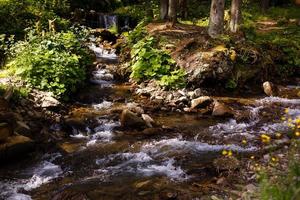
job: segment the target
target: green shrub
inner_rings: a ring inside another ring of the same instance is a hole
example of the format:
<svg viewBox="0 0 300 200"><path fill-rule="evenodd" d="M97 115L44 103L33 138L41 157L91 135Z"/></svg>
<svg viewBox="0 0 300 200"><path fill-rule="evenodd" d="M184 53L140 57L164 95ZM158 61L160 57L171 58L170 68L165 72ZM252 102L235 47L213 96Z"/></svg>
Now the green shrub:
<svg viewBox="0 0 300 200"><path fill-rule="evenodd" d="M161 50L154 48L156 41L153 37L148 37L140 41L133 46L131 54L132 56L132 64L133 62L132 69L131 78L138 81L149 80L153 79L157 80L159 84L168 88L177 88L185 86L185 74L184 70L176 68L176 64L169 54Z"/></svg>
<svg viewBox="0 0 300 200"><path fill-rule="evenodd" d="M52 34L54 33L48 33L44 36L38 35L31 31L27 36L27 40L17 43L14 47L14 56L8 66L14 74L21 77L33 87L45 91L53 92L56 97L66 99L68 95L76 90L84 81L86 77L86 66L90 64L91 59L87 51L73 32L67 32Z"/></svg>
<svg viewBox="0 0 300 200"><path fill-rule="evenodd" d="M147 32L145 27L147 24L148 23L144 20L142 21L136 26L134 30L129 33L128 38L128 43L131 47L132 46L140 41L147 36Z"/></svg>

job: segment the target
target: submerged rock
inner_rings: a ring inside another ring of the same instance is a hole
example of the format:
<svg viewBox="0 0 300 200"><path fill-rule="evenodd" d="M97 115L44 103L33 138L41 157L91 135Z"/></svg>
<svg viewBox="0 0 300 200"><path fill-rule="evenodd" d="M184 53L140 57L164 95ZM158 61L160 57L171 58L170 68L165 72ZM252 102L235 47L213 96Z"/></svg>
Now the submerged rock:
<svg viewBox="0 0 300 200"><path fill-rule="evenodd" d="M135 113L127 109L125 109L121 114L120 120L121 122L121 126L125 128L145 128L143 127L147 126L145 121Z"/></svg>

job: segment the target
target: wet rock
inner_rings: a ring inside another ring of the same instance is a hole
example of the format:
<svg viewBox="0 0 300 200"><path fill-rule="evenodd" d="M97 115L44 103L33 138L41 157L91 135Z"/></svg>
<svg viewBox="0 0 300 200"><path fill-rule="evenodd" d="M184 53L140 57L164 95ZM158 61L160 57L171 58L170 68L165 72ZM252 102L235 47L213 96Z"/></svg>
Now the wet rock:
<svg viewBox="0 0 300 200"><path fill-rule="evenodd" d="M10 124L4 123L0 123L0 142L2 142L6 141L8 137L9 137L13 134L13 130L12 130L11 126L8 125Z"/></svg>
<svg viewBox="0 0 300 200"><path fill-rule="evenodd" d="M276 86L272 83L268 81L266 82L264 82L263 85L263 89L266 95L271 96L276 96L277 94L277 90Z"/></svg>
<svg viewBox="0 0 300 200"><path fill-rule="evenodd" d="M15 135L8 138L7 138L6 142L2 144L0 144L0 160L3 160L15 158L22 156L24 156L24 154L29 152L33 150L34 146L34 141L27 137L19 135Z"/></svg>
<svg viewBox="0 0 300 200"><path fill-rule="evenodd" d="M191 102L191 106L190 108L191 110L197 108L204 108L210 105L213 101L213 99L211 97L207 96L203 96L196 99L193 99Z"/></svg>
<svg viewBox="0 0 300 200"><path fill-rule="evenodd" d="M66 120L65 118L65 123L67 126L79 129L85 129L86 126L83 120L84 119L78 118L67 118Z"/></svg>
<svg viewBox="0 0 300 200"><path fill-rule="evenodd" d="M145 122L148 127L152 128L154 126L155 122L150 116L146 114L142 114L142 118Z"/></svg>
<svg viewBox="0 0 300 200"><path fill-rule="evenodd" d="M120 120L121 122L122 127L127 128L145 128L143 127L147 126L145 121L135 113L127 109L125 109L121 114Z"/></svg>
<svg viewBox="0 0 300 200"><path fill-rule="evenodd" d="M233 110L231 108L224 104L217 101L215 101L213 110L212 115L218 117L230 117L234 115Z"/></svg>
<svg viewBox="0 0 300 200"><path fill-rule="evenodd" d="M73 143L65 142L67 143L60 144L59 147L63 152L70 154L75 152L79 150L82 145L83 144L77 143Z"/></svg>

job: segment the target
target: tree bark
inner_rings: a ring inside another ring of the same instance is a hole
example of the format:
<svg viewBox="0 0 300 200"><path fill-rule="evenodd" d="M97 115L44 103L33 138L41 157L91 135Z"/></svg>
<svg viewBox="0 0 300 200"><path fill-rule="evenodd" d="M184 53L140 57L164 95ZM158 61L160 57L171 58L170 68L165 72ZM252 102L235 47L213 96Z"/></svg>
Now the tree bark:
<svg viewBox="0 0 300 200"><path fill-rule="evenodd" d="M174 24L177 22L177 1L179 0L169 0L169 4L168 15L168 20Z"/></svg>
<svg viewBox="0 0 300 200"><path fill-rule="evenodd" d="M210 13L209 26L208 32L210 36L214 38L221 34L223 32L224 26L224 12L225 0L212 0Z"/></svg>
<svg viewBox="0 0 300 200"><path fill-rule="evenodd" d="M188 17L188 0L179 0L179 5L181 18L183 18L183 19Z"/></svg>
<svg viewBox="0 0 300 200"><path fill-rule="evenodd" d="M242 0L232 0L231 7L230 25L230 31L234 33L236 33L238 31L240 22L241 22L241 6Z"/></svg>
<svg viewBox="0 0 300 200"><path fill-rule="evenodd" d="M165 20L169 17L168 16L169 0L160 0L160 16L161 20Z"/></svg>
<svg viewBox="0 0 300 200"><path fill-rule="evenodd" d="M261 5L263 12L267 11L270 6L270 0L261 0Z"/></svg>

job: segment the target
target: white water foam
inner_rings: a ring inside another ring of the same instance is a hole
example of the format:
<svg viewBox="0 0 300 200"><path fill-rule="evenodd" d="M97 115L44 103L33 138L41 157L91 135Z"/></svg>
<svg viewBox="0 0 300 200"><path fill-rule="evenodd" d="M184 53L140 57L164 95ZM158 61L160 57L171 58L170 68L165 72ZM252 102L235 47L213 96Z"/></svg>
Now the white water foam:
<svg viewBox="0 0 300 200"><path fill-rule="evenodd" d="M126 174L130 174L142 176L150 176L161 175L166 176L172 180L183 181L189 178L185 172L180 166L176 166L176 162L173 156L175 152L182 153L190 153L197 155L200 153L207 153L214 152L218 153L225 149L240 152L253 152L257 150L255 147L245 148L241 147L237 145L212 145L195 141L187 141L180 138L174 138L155 141L150 142L145 144L141 147L140 152L130 153L132 152L113 154L103 158L97 159L96 162L97 165L101 166L101 168L95 171L96 174L112 176L118 176Z"/></svg>
<svg viewBox="0 0 300 200"><path fill-rule="evenodd" d="M278 97L267 97L262 99L256 100L256 103L259 105L261 105L276 103L287 104L299 105L300 103L300 99L290 99Z"/></svg>
<svg viewBox="0 0 300 200"><path fill-rule="evenodd" d="M251 152L257 150L257 148L255 147L244 148L237 145L211 145L206 143L202 143L197 141L189 141L183 140L179 138L175 138L171 139L168 139L157 141L150 143L147 144L142 147L143 151L150 152L156 154L165 154L170 152L179 151L185 151L197 153L202 152L218 152L224 150L229 150L237 152Z"/></svg>
<svg viewBox="0 0 300 200"><path fill-rule="evenodd" d="M29 191L33 189L37 188L44 184L48 183L52 180L56 178L57 178L63 174L63 172L60 166L53 164L52 161L53 161L61 155L59 154L47 154L44 156L50 160L48 161L43 161L39 164L33 168L26 169L21 173L23 173L29 176L28 180L27 178L15 180L10 180L0 181L0 199L17 200L31 200L30 196L25 194L19 193L20 190L24 190Z"/></svg>
<svg viewBox="0 0 300 200"><path fill-rule="evenodd" d="M89 47L89 49L93 51L95 53L96 57L100 58L104 58L114 60L118 58L117 53L116 55L115 50L111 50L111 51L104 49L105 48L101 45L97 47L95 44L90 44Z"/></svg>
<svg viewBox="0 0 300 200"><path fill-rule="evenodd" d="M96 160L96 164L101 165L108 165L115 162L120 163L114 165L101 168L95 171L96 173L101 174L113 175L130 174L137 174L142 176L164 175L170 178L178 181L183 180L187 178L187 176L183 170L179 167L175 166L175 160L172 158L167 158L166 160L159 162L155 161L151 156L144 152L140 152L136 153L123 153L115 154L111 155L106 158L98 159Z"/></svg>

